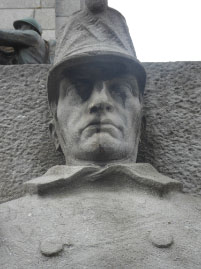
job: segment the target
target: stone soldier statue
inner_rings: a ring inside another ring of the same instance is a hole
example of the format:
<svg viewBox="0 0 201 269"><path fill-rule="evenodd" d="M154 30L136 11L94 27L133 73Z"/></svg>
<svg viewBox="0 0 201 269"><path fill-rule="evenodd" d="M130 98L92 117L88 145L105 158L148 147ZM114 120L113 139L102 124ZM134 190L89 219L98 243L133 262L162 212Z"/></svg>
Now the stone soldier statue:
<svg viewBox="0 0 201 269"><path fill-rule="evenodd" d="M106 1L88 1L84 9L71 17L57 45L55 63L48 76L48 97L53 119L50 130L57 149L61 149L65 155L66 165L53 167L44 175L25 184L26 196L22 198L2 204L0 208L0 268L33 268L58 268L95 268L178 269L201 269L201 215L200 198L183 194L181 183L160 174L149 164L135 163L140 133L142 102L146 77L144 69L137 59L125 20L120 13L108 7Z"/></svg>
<svg viewBox="0 0 201 269"><path fill-rule="evenodd" d="M14 63L15 64L38 64L49 63L49 47L48 43L41 37L42 29L39 23L35 19L31 18L25 18L25 19L14 21L13 25L16 30L0 30L0 46L4 46L2 53L0 61L5 64L2 58L6 59L6 52L5 47L13 47L15 52L13 59L9 61L10 64ZM4 56L3 54L4 51Z"/></svg>

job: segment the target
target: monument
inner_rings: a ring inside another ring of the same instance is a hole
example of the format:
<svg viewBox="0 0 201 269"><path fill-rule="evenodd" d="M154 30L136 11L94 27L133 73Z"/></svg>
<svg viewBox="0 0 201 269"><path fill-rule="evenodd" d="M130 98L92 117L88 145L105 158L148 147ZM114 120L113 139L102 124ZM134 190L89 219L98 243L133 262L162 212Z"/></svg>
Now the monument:
<svg viewBox="0 0 201 269"><path fill-rule="evenodd" d="M182 193L182 183L159 174L150 164L135 163L140 135L143 98L146 76L145 70L137 59L125 20L120 13L108 7L106 0L95 1L85 0L85 9L72 15L57 44L55 62L48 76L48 98L53 120L50 124L50 131L56 147L64 153L66 165L51 167L45 175L25 183L26 196L19 199L2 204L0 208L1 223L0 228L0 246L1 250L0 263L1 268L70 268L150 268L163 269L170 268L181 269L188 268L199 269L201 263L200 252L201 233L200 198Z"/></svg>
<svg viewBox="0 0 201 269"><path fill-rule="evenodd" d="M35 19L31 18L23 18L25 19L18 20L13 23L15 30L0 30L0 45L1 53L0 64L45 64L50 63L49 54L49 45L47 41L43 40L41 36L42 32L42 29L40 25Z"/></svg>

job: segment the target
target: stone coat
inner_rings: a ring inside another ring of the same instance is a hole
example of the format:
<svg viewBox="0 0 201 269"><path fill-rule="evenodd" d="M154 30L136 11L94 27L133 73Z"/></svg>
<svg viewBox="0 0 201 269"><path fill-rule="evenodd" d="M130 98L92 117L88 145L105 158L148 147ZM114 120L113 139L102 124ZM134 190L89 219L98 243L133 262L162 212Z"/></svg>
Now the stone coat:
<svg viewBox="0 0 201 269"><path fill-rule="evenodd" d="M181 193L181 184L160 174L151 166L147 164L136 164L131 166L121 165L114 165L103 168L93 167L73 167L61 166L51 168L44 176L28 182L25 186L27 193L25 197L5 203L0 206L0 269L32 269L95 268L118 268L161 269L201 269L201 198Z"/></svg>

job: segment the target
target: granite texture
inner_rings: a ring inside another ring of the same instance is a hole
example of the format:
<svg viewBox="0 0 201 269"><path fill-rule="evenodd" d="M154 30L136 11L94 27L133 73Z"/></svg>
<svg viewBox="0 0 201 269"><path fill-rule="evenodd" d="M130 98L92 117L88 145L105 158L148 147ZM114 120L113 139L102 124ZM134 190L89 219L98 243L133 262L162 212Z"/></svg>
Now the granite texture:
<svg viewBox="0 0 201 269"><path fill-rule="evenodd" d="M49 40L47 41L54 40L55 40L55 30L44 30L42 36L44 40Z"/></svg>
<svg viewBox="0 0 201 269"><path fill-rule="evenodd" d="M45 8L54 8L55 6L55 0L41 0L41 6Z"/></svg>
<svg viewBox="0 0 201 269"><path fill-rule="evenodd" d="M126 176L118 180L110 177L105 180L91 181L81 186L76 182L72 183L70 188L64 188L58 192L48 193L44 195L29 195L0 205L1 226L0 233L0 268L7 269L110 269L200 269L201 259L201 217L200 210L201 198L176 192L162 198L150 192L137 188Z"/></svg>
<svg viewBox="0 0 201 269"><path fill-rule="evenodd" d="M33 18L34 16L34 9L0 9L0 21L1 29L13 29L13 23L16 19L17 20L24 18L29 17Z"/></svg>
<svg viewBox="0 0 201 269"><path fill-rule="evenodd" d="M64 0L56 0L56 16L58 17L62 16L61 17L65 16L65 17L69 16L73 13L80 10L80 5L81 7L80 0L66 0L68 1ZM82 1L84 0L81 0Z"/></svg>
<svg viewBox="0 0 201 269"><path fill-rule="evenodd" d="M39 8L41 5L40 0L1 0L0 3L0 8L3 9L17 9L34 8ZM43 1L45 0L41 0Z"/></svg>
<svg viewBox="0 0 201 269"><path fill-rule="evenodd" d="M56 17L56 29L57 29L56 33L59 38L59 31L60 33L62 26L63 28L66 23L68 19L67 17Z"/></svg>
<svg viewBox="0 0 201 269"><path fill-rule="evenodd" d="M145 106L144 110L145 118L143 121L147 131L143 133L139 152L138 161L151 163L158 171L168 176L179 180L184 183L184 190L188 192L201 193L201 182L200 178L201 170L200 162L201 154L200 130L201 126L201 113L200 109L201 97L201 62L178 62L174 63L144 63L148 76L145 98ZM1 115L0 122L1 128L0 153L1 171L0 188L0 203L23 195L22 187L22 183L45 173L47 169L55 165L64 163L62 155L54 150L54 147L49 137L48 124L50 117L48 110L48 106L46 92L46 78L50 66L46 65L23 65L19 66L0 66L0 82L1 86L0 97L0 111Z"/></svg>
<svg viewBox="0 0 201 269"><path fill-rule="evenodd" d="M22 183L44 173L48 168L57 163L62 163L62 157L55 152L54 147L49 138L48 124L49 120L48 104L46 94L46 77L50 66L46 65L21 65L17 66L0 66L0 83L1 87L0 100L0 109L1 117L0 121L1 129L1 140L0 155L1 169L0 192L0 202L4 201L8 199L15 198L22 194Z"/></svg>
<svg viewBox="0 0 201 269"><path fill-rule="evenodd" d="M66 20L67 21L69 16L78 11L84 7L84 0L55 0L55 4L56 22L56 36L59 36L60 29L66 24Z"/></svg>
<svg viewBox="0 0 201 269"><path fill-rule="evenodd" d="M35 18L40 24L42 28L42 29L49 30L54 30L55 28L55 8L44 8L36 10L35 11Z"/></svg>
<svg viewBox="0 0 201 269"><path fill-rule="evenodd" d="M181 181L184 183L184 190L187 192L196 192L201 194L201 181L200 177L201 171L200 161L201 157L201 112L200 108L201 98L201 62L175 62L171 63L146 63L145 67L147 71L147 84L145 98L144 102L145 106L146 132L143 136L143 140L139 160L150 163L162 173L168 176Z"/></svg>

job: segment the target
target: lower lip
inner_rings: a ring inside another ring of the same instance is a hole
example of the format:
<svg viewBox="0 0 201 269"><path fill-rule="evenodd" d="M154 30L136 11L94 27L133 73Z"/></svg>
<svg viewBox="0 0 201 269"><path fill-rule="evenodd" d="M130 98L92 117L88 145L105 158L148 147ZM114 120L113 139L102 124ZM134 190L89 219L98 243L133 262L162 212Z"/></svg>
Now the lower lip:
<svg viewBox="0 0 201 269"><path fill-rule="evenodd" d="M118 130L119 132L119 128L118 128L115 126L111 124L93 124L95 125L90 125L85 128L85 130L92 130L98 132L109 132L113 130Z"/></svg>

